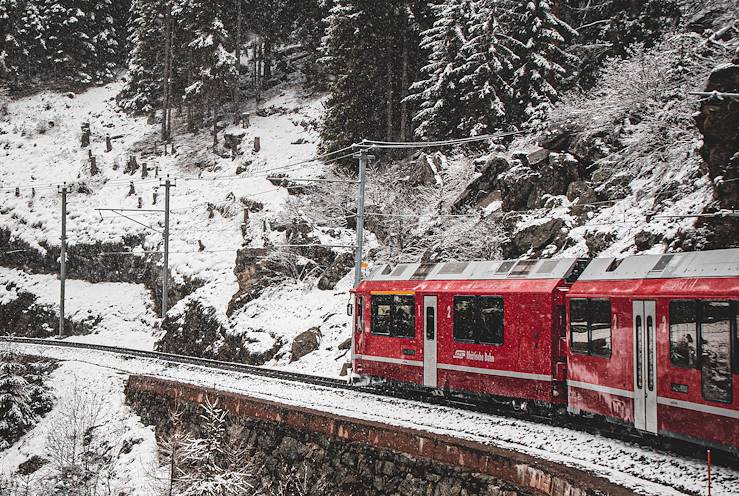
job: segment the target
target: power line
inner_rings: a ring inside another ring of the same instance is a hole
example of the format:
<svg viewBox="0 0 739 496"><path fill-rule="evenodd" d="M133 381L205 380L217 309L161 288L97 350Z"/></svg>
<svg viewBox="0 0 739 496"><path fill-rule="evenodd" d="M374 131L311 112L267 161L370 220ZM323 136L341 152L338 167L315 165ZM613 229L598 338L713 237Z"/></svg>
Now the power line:
<svg viewBox="0 0 739 496"><path fill-rule="evenodd" d="M479 135L481 136L472 136L464 138L438 141L424 142L396 142L384 141L366 140L356 146L360 147L396 149L413 148L441 147L462 144L484 141L505 137L523 134L526 131L515 131L506 133Z"/></svg>
<svg viewBox="0 0 739 496"><path fill-rule="evenodd" d="M173 178L183 181L211 181L233 179L243 179L261 177L266 177L271 172L284 170L305 165L313 164L324 158L330 157L352 149L351 145L335 151L323 154L304 160L270 168L252 174L232 175L227 175L204 178L189 177ZM23 185L3 186L0 181L0 192L8 192L13 193L17 189L23 191L33 189L40 190L51 189L55 189L58 183L24 183ZM137 181L125 179L115 179L103 183L103 186L128 186L132 182L136 185L146 184L159 182L159 179L142 179ZM328 163L351 157L352 153L324 161ZM73 185L78 185L89 182L86 180L79 180L77 181L69 181L68 184ZM94 177L89 179L94 182Z"/></svg>

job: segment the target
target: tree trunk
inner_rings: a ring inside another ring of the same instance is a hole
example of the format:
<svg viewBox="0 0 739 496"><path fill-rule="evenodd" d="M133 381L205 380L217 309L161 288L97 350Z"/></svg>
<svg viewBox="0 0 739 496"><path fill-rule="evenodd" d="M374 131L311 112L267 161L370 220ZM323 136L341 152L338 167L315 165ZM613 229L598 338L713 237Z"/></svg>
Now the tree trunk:
<svg viewBox="0 0 739 496"><path fill-rule="evenodd" d="M403 100L408 96L409 84L409 61L408 32L410 28L408 24L408 1L403 4L404 11L403 18L404 19L403 34L401 89L401 93L400 98L401 102L400 117L400 141L408 141L408 104Z"/></svg>
<svg viewBox="0 0 739 496"><path fill-rule="evenodd" d="M272 61L271 59L272 55L272 46L270 41L265 41L264 48L263 66L264 68L264 80L267 81L272 78L272 65L271 67Z"/></svg>
<svg viewBox="0 0 739 496"><path fill-rule="evenodd" d="M170 62L171 40L171 5L169 3L165 14L165 29L164 48L163 81L163 97L162 124L161 137L162 141L167 142L169 135L169 130L168 126L169 112L168 108L170 101Z"/></svg>
<svg viewBox="0 0 739 496"><path fill-rule="evenodd" d="M233 91L234 99L234 124L238 124L240 117L240 80L241 58L241 35L242 13L242 0L236 0L237 6L237 20L235 46L236 70L236 79Z"/></svg>
<svg viewBox="0 0 739 496"><path fill-rule="evenodd" d="M390 52L387 53L386 60L387 81L386 112L386 141L392 141L393 135L393 112L394 108L393 101L394 96L393 83L393 70L392 57L389 56Z"/></svg>
<svg viewBox="0 0 739 496"><path fill-rule="evenodd" d="M216 150L218 142L217 116L215 101L211 104L212 106L213 129L213 147L214 151Z"/></svg>

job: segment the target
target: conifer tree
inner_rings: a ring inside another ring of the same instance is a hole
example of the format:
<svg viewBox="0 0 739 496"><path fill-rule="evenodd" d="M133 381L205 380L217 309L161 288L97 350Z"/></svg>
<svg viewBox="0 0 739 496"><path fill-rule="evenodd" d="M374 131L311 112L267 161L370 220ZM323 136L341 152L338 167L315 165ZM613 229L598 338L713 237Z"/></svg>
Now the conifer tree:
<svg viewBox="0 0 739 496"><path fill-rule="evenodd" d="M407 98L419 106L419 110L414 117L417 138L435 138L450 137L466 133L461 124L465 117L461 102L466 92L462 82L469 67L463 53L463 47L468 46L473 18L473 0L446 0L443 4L435 6L436 19L432 28L424 32L421 47L429 51L429 62L421 71L426 77L411 86L411 96Z"/></svg>
<svg viewBox="0 0 739 496"><path fill-rule="evenodd" d="M513 83L517 103L522 118L533 128L539 128L547 117L554 103L558 101L561 89L568 73L578 62L577 57L566 52L563 46L566 42L566 38L577 36L577 32L551 12L550 0L522 0L516 5L514 14L517 22L523 30L516 36L521 44L521 63L515 72Z"/></svg>
<svg viewBox="0 0 739 496"><path fill-rule="evenodd" d="M25 367L7 352L3 352L0 361L0 451L8 448L10 444L18 438L35 423L37 419L29 392L29 385L24 377Z"/></svg>
<svg viewBox="0 0 739 496"><path fill-rule="evenodd" d="M39 12L35 3L28 0L0 0L0 76L14 86L18 86L23 82L31 78L38 66L37 61L42 59L44 55L44 31Z"/></svg>
<svg viewBox="0 0 739 496"><path fill-rule="evenodd" d="M230 94L230 90L237 76L236 63L229 36L222 20L227 14L218 2L211 0L183 0L181 7L173 10L173 15L189 38L186 47L189 53L189 64L188 85L185 89L184 99L191 105L200 106L205 110L209 109L213 112L214 140L218 139L215 134L216 125L215 118L217 108Z"/></svg>
<svg viewBox="0 0 739 496"><path fill-rule="evenodd" d="M119 51L114 18L113 0L43 0L42 12L47 32L46 42L49 62L54 76L66 78L76 83L86 84L112 78Z"/></svg>
<svg viewBox="0 0 739 496"><path fill-rule="evenodd" d="M322 42L322 61L333 79L321 129L322 147L327 150L335 150L367 138L393 139L401 134L402 108L401 104L408 81L412 81L421 61L420 50L416 49L428 2L405 0L392 0L384 2L369 0L338 0L331 10L327 23L327 31Z"/></svg>
<svg viewBox="0 0 739 496"><path fill-rule="evenodd" d="M130 51L127 62L128 68L128 78L126 84L118 98L121 105L124 109L137 112L150 112L159 106L163 88L162 82L163 72L163 58L160 54L163 48L164 40L164 32L162 28L162 20L164 9L163 0L133 0L130 16L129 41Z"/></svg>
<svg viewBox="0 0 739 496"><path fill-rule="evenodd" d="M461 55L466 61L462 67L463 76L459 82L466 92L462 98L462 104L465 110L459 129L463 135L480 135L493 132L502 128L508 119L508 113L513 91L508 82L513 70L514 64L518 58L510 46L510 38L505 36L498 22L492 2L480 2L473 11L468 42L462 48Z"/></svg>

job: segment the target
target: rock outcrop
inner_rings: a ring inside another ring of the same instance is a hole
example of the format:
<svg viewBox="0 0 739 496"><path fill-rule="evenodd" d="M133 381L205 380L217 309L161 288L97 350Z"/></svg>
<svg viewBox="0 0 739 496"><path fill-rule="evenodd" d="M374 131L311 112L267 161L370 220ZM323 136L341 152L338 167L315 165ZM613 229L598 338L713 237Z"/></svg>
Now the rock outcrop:
<svg viewBox="0 0 739 496"><path fill-rule="evenodd" d="M320 328L314 327L297 335L294 339L291 345L291 362L297 361L306 355L318 349L320 345L322 334Z"/></svg>
<svg viewBox="0 0 739 496"><path fill-rule="evenodd" d="M717 97L706 98L701 105L700 110L694 117L697 126L703 136L703 145L700 149L700 153L705 163L706 171L713 182L715 197L723 209L739 209L739 98ZM716 68L710 75L704 90L710 92L739 93L739 49L732 62Z"/></svg>

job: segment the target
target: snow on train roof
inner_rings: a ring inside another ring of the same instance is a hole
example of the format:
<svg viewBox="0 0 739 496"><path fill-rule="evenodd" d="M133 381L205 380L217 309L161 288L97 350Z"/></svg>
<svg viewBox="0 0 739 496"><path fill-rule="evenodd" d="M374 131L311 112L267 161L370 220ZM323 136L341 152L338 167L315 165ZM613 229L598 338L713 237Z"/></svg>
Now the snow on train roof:
<svg viewBox="0 0 739 496"><path fill-rule="evenodd" d="M368 276L368 280L383 281L416 280L490 280L513 279L563 279L569 276L577 264L578 260L573 258L565 259L519 260L462 262L400 264L393 268L389 265L381 266Z"/></svg>
<svg viewBox="0 0 739 496"><path fill-rule="evenodd" d="M739 277L739 249L724 249L711 251L632 256L620 260L616 258L601 258L592 260L579 277L578 281L641 279L668 278L699 278L722 277Z"/></svg>

